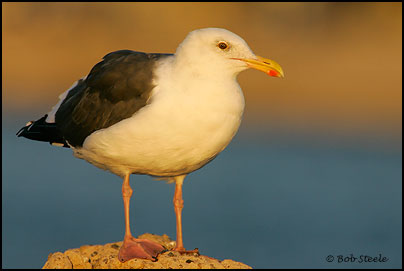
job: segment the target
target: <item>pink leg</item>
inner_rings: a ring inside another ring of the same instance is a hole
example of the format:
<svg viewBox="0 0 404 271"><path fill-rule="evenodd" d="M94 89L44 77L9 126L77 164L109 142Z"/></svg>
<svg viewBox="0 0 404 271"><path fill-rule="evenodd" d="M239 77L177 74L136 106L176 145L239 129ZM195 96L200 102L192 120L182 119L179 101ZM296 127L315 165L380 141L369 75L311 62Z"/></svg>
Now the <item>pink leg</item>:
<svg viewBox="0 0 404 271"><path fill-rule="evenodd" d="M176 231L177 237L176 246L173 250L183 253L199 253L197 248L196 249L189 251L185 250L184 245L183 247L182 228L182 218L181 216L184 202L182 198L182 187L183 181L186 175L181 175L183 176L178 176L174 177L176 184L176 186L173 200L174 208L176 216Z"/></svg>
<svg viewBox="0 0 404 271"><path fill-rule="evenodd" d="M133 191L129 184L129 173L124 178L122 188L122 192L124 204L125 218L125 234L123 242L118 255L118 259L122 262L124 262L134 258L139 258L144 259L155 260L158 254L165 249L159 244L146 239L137 239L133 237L130 231L129 210L129 204L131 196Z"/></svg>

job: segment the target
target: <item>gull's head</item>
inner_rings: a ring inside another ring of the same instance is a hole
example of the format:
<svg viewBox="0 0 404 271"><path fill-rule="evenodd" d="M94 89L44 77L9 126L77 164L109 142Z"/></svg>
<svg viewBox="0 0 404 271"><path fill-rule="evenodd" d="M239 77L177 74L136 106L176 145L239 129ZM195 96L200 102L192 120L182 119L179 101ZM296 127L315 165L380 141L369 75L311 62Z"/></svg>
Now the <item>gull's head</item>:
<svg viewBox="0 0 404 271"><path fill-rule="evenodd" d="M175 54L179 62L181 62L181 66L186 66L191 72L195 73L220 74L235 76L242 71L249 68L257 69L266 73L271 76L279 77L283 77L283 71L279 64L272 60L255 55L244 40L237 35L225 29L217 28L206 28L191 31L179 46Z"/></svg>

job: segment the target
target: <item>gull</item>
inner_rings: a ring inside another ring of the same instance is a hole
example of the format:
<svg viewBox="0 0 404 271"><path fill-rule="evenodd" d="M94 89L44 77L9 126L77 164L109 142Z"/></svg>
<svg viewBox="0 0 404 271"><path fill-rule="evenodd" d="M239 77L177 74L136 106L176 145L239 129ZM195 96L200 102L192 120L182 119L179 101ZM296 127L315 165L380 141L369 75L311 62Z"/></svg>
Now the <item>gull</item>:
<svg viewBox="0 0 404 271"><path fill-rule="evenodd" d="M236 79L239 73L249 68L258 70L275 77L284 77L283 69L275 61L255 55L243 39L230 31L219 28L206 28L191 31L173 54L146 53L127 50L111 52L92 68L88 75L79 80L70 88L60 95L58 103L46 114L36 121L29 121L16 135L34 140L48 142L53 145L71 148L75 157L83 159L99 168L109 171L123 178L122 195L124 203L125 225L124 239L117 258L122 262L135 258L156 260L159 253L165 250L161 245L146 239L139 239L132 236L130 229L129 204L132 192L129 182L130 174L144 174L169 180L175 183L175 191L173 201L176 218L176 245L174 250L182 253L194 252L198 250L186 250L183 245L181 212L183 208L182 185L187 174L199 169L214 159L230 142L236 133L241 122L245 105L243 93Z"/></svg>

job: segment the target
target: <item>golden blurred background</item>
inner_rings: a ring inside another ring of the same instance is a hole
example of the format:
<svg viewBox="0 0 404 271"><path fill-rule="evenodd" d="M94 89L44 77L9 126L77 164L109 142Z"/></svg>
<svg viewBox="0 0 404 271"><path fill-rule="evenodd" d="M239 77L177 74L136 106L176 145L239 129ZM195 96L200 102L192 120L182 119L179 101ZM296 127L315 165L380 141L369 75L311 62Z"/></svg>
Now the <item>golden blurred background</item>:
<svg viewBox="0 0 404 271"><path fill-rule="evenodd" d="M276 60L285 70L285 79L271 78L255 71L244 72L238 77L246 98L246 108L243 127L270 126L284 134L299 134L316 138L338 137L345 138L354 138L353 142L374 144L382 141L394 148L401 147L402 111L402 3L396 3L2 3L2 56L3 114L10 115L25 112L33 119L39 118L55 104L59 95L90 70L106 54L114 50L129 49L137 51L173 53L178 45L191 30L207 27L219 27L227 29L243 37L256 54Z"/></svg>

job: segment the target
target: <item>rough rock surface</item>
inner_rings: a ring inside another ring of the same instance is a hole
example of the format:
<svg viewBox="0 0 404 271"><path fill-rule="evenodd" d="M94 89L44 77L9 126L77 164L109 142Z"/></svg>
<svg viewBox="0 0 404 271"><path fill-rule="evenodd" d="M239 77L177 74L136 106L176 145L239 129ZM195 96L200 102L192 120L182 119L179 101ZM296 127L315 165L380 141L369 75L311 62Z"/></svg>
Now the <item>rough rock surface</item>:
<svg viewBox="0 0 404 271"><path fill-rule="evenodd" d="M93 269L174 269L251 269L251 267L242 263L227 259L222 261L206 256L195 253L191 254L185 254L181 255L179 252L169 251L175 247L175 241L173 241L166 235L161 236L150 234L144 234L138 237L152 240L159 243L169 250L159 255L156 262L140 259L133 259L124 263L120 262L117 257L122 242L110 243L103 245L86 245L79 248L66 250L64 253L58 252L49 254L47 261L42 269Z"/></svg>

